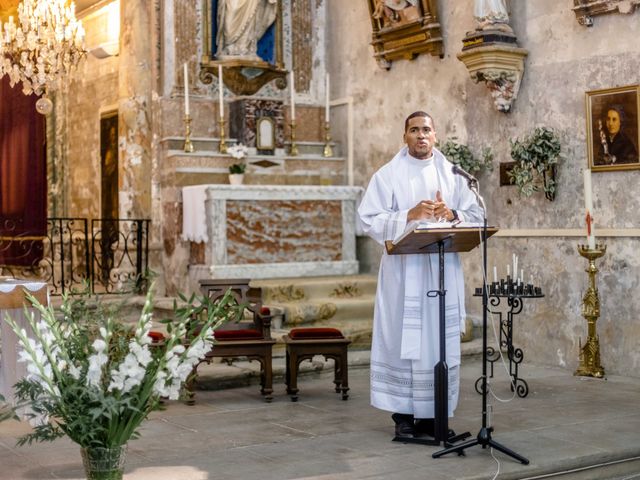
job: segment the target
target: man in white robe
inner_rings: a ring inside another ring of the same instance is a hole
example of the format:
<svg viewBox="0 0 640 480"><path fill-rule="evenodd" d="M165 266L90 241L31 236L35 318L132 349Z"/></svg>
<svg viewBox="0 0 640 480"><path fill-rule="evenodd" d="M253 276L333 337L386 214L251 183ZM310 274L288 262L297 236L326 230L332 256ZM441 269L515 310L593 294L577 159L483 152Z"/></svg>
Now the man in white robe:
<svg viewBox="0 0 640 480"><path fill-rule="evenodd" d="M427 291L439 289L439 262L437 254L410 255L388 255L384 252L381 260L375 305L371 360L371 405L390 412L396 425L396 437L424 434L434 435L434 367L439 359L439 299L426 297ZM378 170L371 180L358 211L365 232L380 244L398 238L412 221L458 220L479 223L483 217L474 194L470 191L464 178L452 172L452 164L435 148L436 134L431 117L424 112L415 112L406 119L404 139L406 144L391 161ZM453 415L458 400L460 353L460 336L464 329L465 310L463 277L459 256L448 252L445 256L445 282L446 358L449 369L449 416Z"/></svg>

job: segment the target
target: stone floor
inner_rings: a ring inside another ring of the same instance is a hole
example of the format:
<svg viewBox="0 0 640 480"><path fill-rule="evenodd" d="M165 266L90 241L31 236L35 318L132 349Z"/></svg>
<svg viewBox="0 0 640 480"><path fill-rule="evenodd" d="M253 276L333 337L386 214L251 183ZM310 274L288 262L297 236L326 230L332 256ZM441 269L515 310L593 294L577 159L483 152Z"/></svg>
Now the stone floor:
<svg viewBox="0 0 640 480"><path fill-rule="evenodd" d="M529 384L530 392L526 398L516 397L505 403L492 399L491 423L495 426L494 440L530 459L530 465L525 466L502 454L475 446L466 450L466 456L449 455L435 460L431 455L440 448L391 442L392 424L389 415L369 406L368 368L352 366L350 370L350 399L343 402L335 392L328 373L310 374L300 380L300 401L293 404L285 394L280 378L277 382L273 404L264 404L255 385L214 391L199 391L195 407L171 401L165 411L153 413L141 430L141 439L130 441L125 479L210 480L296 479L317 480L369 479L472 480L497 478L502 479L640 479L640 378L610 377L605 380L578 378L566 370L523 364L520 373ZM24 423L6 422L0 425L0 479L83 479L79 448L64 438L49 444L15 447L15 439L29 428ZM474 390L474 384L481 372L481 363L477 357L466 357L463 362L460 404L450 426L459 432L467 430L475 435L481 425L481 398ZM504 373L498 371L491 387L497 396L507 400L511 395Z"/></svg>

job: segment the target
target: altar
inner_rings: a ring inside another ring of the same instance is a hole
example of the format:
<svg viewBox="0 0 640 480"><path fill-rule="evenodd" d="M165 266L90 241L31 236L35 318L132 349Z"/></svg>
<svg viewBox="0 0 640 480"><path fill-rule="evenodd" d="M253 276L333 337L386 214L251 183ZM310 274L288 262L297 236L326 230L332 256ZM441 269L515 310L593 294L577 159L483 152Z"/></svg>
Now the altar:
<svg viewBox="0 0 640 480"><path fill-rule="evenodd" d="M356 208L363 188L346 186L266 185L215 185L187 186L183 188L183 239L192 242L192 250L201 250L200 258L189 265L189 282L193 290L197 289L198 280L206 278L266 278L331 275L345 275L358 273L358 262L356 258Z"/></svg>

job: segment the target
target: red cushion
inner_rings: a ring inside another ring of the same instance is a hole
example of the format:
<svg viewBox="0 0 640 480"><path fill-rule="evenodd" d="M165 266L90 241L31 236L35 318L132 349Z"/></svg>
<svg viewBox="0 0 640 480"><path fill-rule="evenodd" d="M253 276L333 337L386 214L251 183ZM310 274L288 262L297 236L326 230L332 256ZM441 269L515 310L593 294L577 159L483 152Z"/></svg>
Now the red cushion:
<svg viewBox="0 0 640 480"><path fill-rule="evenodd" d="M158 343L164 340L166 338L165 337L163 333L158 331L148 331L148 336L152 339L152 343Z"/></svg>
<svg viewBox="0 0 640 480"><path fill-rule="evenodd" d="M339 338L344 338L340 330L333 328L293 328L289 333L289 337L293 339L316 339Z"/></svg>
<svg viewBox="0 0 640 480"><path fill-rule="evenodd" d="M263 306L262 308L261 306L259 313L266 316L271 315L269 307Z"/></svg>
<svg viewBox="0 0 640 480"><path fill-rule="evenodd" d="M255 329L239 329L237 330L218 330L214 332L214 338L219 341L232 340L242 340L259 339L263 338L263 334Z"/></svg>

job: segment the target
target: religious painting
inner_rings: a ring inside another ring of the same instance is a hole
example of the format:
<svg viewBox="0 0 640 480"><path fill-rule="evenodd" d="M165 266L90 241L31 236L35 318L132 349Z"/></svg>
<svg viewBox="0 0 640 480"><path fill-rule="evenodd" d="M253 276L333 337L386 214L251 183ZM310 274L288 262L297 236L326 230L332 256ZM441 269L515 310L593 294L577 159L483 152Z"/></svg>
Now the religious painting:
<svg viewBox="0 0 640 480"><path fill-rule="evenodd" d="M423 52L443 58L443 41L437 16L437 0L367 0L369 7L373 31L373 38L374 56L380 67L386 69L390 69L392 61L402 59L412 60Z"/></svg>
<svg viewBox="0 0 640 480"><path fill-rule="evenodd" d="M640 96L638 85L591 91L586 93L587 146L589 167L594 171L621 170L635 169L640 168L640 159L638 149L640 142L640 131L638 121Z"/></svg>

